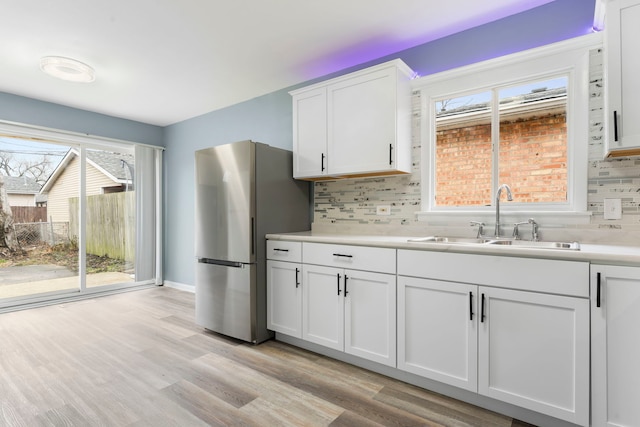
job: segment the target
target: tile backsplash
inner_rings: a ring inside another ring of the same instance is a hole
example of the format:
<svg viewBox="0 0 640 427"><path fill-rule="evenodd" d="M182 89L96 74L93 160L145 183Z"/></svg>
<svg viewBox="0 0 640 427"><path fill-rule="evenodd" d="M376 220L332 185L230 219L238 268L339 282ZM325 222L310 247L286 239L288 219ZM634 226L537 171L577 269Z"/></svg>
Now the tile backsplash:
<svg viewBox="0 0 640 427"><path fill-rule="evenodd" d="M375 178L349 179L318 182L314 184L314 228L319 226L325 229L331 224L340 225L411 226L419 225L416 214L421 208L421 185L420 168L421 150L420 127L420 96L418 92L413 95L412 128L412 149L413 169L411 174L406 175ZM640 230L640 158L621 158L613 160L603 160L604 122L603 61L602 49L595 49L590 52L589 151L588 184L588 209L592 214L591 223L587 228ZM606 198L622 198L623 217L619 220L604 220L604 202ZM377 205L390 205L392 214L388 216L376 216Z"/></svg>

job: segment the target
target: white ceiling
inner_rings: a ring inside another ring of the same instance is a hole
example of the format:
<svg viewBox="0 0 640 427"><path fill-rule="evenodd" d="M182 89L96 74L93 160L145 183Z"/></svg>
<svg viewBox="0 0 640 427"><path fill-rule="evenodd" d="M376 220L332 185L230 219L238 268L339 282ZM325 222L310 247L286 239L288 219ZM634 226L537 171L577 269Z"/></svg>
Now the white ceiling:
<svg viewBox="0 0 640 427"><path fill-rule="evenodd" d="M75 0L17 0L3 3L1 10L0 41L0 91L156 125L165 126L281 89L547 3L552 0L210 0L119 0L97 1ZM46 75L39 70L39 59L46 55L66 56L85 62L96 69L96 81L89 84L65 82Z"/></svg>

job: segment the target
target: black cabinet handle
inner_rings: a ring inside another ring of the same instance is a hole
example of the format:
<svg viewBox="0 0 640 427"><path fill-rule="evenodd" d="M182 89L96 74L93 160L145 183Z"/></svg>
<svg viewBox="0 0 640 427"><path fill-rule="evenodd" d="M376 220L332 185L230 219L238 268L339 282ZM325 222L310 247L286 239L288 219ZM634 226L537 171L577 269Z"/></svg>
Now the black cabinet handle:
<svg viewBox="0 0 640 427"><path fill-rule="evenodd" d="M340 280L341 276L338 272L337 277L337 295L339 296L341 293L340 284Z"/></svg>
<svg viewBox="0 0 640 427"><path fill-rule="evenodd" d="M325 169L324 162L325 156L323 152L321 155L321 171L324 171Z"/></svg>
<svg viewBox="0 0 640 427"><path fill-rule="evenodd" d="M348 293L347 287L347 283L348 277L345 273L344 280L344 296L346 297Z"/></svg>
<svg viewBox="0 0 640 427"><path fill-rule="evenodd" d="M333 256L341 257L352 258L353 256L354 255L341 254L337 253L333 253Z"/></svg>
<svg viewBox="0 0 640 427"><path fill-rule="evenodd" d="M299 278L299 272L300 272L299 268L296 268L295 271L295 277L296 287L297 289L300 285Z"/></svg>
<svg viewBox="0 0 640 427"><path fill-rule="evenodd" d="M601 274L599 271L596 276L597 280L596 281L596 307L601 307Z"/></svg>
<svg viewBox="0 0 640 427"><path fill-rule="evenodd" d="M393 161L392 151L393 149L393 144L389 144L389 165L392 165Z"/></svg>
<svg viewBox="0 0 640 427"><path fill-rule="evenodd" d="M481 298L481 323L484 323L485 317L485 295L486 294L482 293Z"/></svg>
<svg viewBox="0 0 640 427"><path fill-rule="evenodd" d="M469 309L470 319L468 320L472 321L474 313L473 312L473 292L469 292Z"/></svg>
<svg viewBox="0 0 640 427"><path fill-rule="evenodd" d="M290 250L286 249L283 249L275 248L272 250L277 251L283 252L287 252Z"/></svg>
<svg viewBox="0 0 640 427"><path fill-rule="evenodd" d="M613 113L614 125L614 141L618 142L618 124L617 111L614 111Z"/></svg>

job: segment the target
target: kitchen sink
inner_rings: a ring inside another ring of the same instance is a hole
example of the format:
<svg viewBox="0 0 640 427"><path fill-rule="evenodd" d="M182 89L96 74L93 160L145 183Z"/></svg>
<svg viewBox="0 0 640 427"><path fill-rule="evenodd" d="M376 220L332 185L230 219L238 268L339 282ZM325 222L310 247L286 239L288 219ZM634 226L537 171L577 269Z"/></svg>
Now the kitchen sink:
<svg viewBox="0 0 640 427"><path fill-rule="evenodd" d="M511 240L491 240L485 243L495 245L506 245L515 247L526 248L551 249L578 250L580 250L580 246L578 242L561 242L539 241Z"/></svg>
<svg viewBox="0 0 640 427"><path fill-rule="evenodd" d="M481 238L448 237L446 236L428 236L430 237L408 239L408 242L415 243L439 243L450 244L473 245L484 245L507 246L516 248L545 249L574 250L580 250L579 242L533 241L509 239Z"/></svg>
<svg viewBox="0 0 640 427"><path fill-rule="evenodd" d="M460 244L480 244L485 243L489 241L489 239L481 238L473 238L455 237L433 236L412 239L408 239L408 242L427 243L437 243Z"/></svg>

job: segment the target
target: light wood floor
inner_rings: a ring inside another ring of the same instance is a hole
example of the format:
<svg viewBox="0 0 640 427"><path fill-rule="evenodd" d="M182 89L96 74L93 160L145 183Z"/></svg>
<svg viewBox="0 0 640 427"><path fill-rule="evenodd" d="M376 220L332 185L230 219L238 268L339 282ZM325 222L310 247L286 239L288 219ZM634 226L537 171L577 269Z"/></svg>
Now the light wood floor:
<svg viewBox="0 0 640 427"><path fill-rule="evenodd" d="M252 346L208 332L194 325L194 294L162 287L0 315L0 426L181 426L218 426L237 425L260 426L523 426L527 424L444 397L386 377L274 341Z"/></svg>

